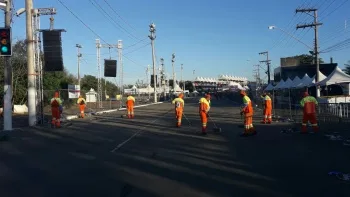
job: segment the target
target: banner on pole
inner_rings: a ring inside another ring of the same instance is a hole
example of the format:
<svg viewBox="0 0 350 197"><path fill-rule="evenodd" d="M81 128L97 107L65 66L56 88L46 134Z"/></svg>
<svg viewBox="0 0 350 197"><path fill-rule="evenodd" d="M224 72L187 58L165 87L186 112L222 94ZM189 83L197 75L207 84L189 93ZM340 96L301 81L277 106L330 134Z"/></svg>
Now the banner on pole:
<svg viewBox="0 0 350 197"><path fill-rule="evenodd" d="M72 99L73 98L78 98L80 94L80 86L78 85L68 85L68 98Z"/></svg>

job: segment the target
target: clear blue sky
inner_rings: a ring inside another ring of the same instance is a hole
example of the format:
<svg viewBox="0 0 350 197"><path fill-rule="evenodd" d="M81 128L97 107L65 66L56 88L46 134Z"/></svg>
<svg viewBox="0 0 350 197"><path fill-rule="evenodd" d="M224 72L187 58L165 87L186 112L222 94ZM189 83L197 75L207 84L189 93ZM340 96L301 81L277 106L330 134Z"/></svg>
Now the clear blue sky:
<svg viewBox="0 0 350 197"><path fill-rule="evenodd" d="M244 1L222 0L214 1L210 0L179 0L175 1L161 0L105 0L113 7L117 14L102 0L61 0L65 5L104 40L111 44L116 44L119 39L123 40L125 47L138 43L138 39L132 38L131 34L140 39L147 39L123 51L128 59L124 58L125 78L125 83L134 83L137 79L146 80L145 67L152 64L151 47L148 40L150 22L154 22L157 28L155 45L157 59L164 58L167 71L171 71L171 53L176 52L176 64L177 78L180 78L180 64L184 64L184 79L193 79L192 71L195 70L195 76L216 77L220 74L229 74L251 78L253 73L253 65L265 58L257 54L262 51L269 50L273 68L279 65L279 58L304 53L308 53L309 49L289 37L280 30L268 30L268 25L275 25L291 33L309 45L312 45L313 37L313 29L295 30L296 23L307 23L312 22L312 17L301 13L295 15L295 9L299 7L305 8L310 7L319 8L320 18L324 24L320 28L320 48L323 49L345 39L350 37L350 29L344 30L346 19L350 19L350 12L346 9L350 7L348 0L295 0L291 1L273 0L250 0ZM75 75L77 71L77 60L75 44L81 44L83 56L82 69L83 74L96 75L97 70L95 40L97 37L68 11L58 0L34 0L34 7L56 7L58 12L55 18L55 28L63 28L68 31L62 35L65 67ZM328 61L331 56L342 67L350 58L350 47L343 50L322 54L322 58ZM14 19L13 30L13 38L18 39L25 39L25 14L20 17ZM97 3L116 21L118 25L104 15L90 2ZM49 28L49 16L41 16L41 22L42 28ZM15 0L14 5L16 10L24 6L24 0ZM101 49L102 59L109 58L109 49ZM112 49L111 54L112 58L117 58L116 50ZM119 24L123 29L119 28Z"/></svg>

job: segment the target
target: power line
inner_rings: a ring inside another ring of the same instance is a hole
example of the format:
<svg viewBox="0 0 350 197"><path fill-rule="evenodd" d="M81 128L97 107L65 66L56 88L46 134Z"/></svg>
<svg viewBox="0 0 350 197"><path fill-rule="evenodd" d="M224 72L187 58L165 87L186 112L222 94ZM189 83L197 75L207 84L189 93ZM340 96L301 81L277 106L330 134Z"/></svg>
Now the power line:
<svg viewBox="0 0 350 197"><path fill-rule="evenodd" d="M117 11L105 0L104 1L113 12L125 23L132 29L136 31L136 29L132 26L131 25L130 23L129 23L120 16L122 15L119 15Z"/></svg>
<svg viewBox="0 0 350 197"><path fill-rule="evenodd" d="M78 20L87 28L97 37L101 39L104 43L107 43L104 39L100 38L102 37L100 36L91 28L84 22L70 9L60 0L57 0L60 4L66 8L74 17Z"/></svg>
<svg viewBox="0 0 350 197"><path fill-rule="evenodd" d="M342 3L332 11L322 18L320 21L323 21L326 17L327 19L327 16L331 15L333 13L341 7L347 2L349 1L347 0L346 0Z"/></svg>
<svg viewBox="0 0 350 197"><path fill-rule="evenodd" d="M132 53L145 47L151 44L152 43L147 43L147 44L135 49L136 50L130 51L124 54L125 55Z"/></svg>
<svg viewBox="0 0 350 197"><path fill-rule="evenodd" d="M150 39L147 37L133 44L123 48L124 50L128 48L132 47L142 42L145 42L143 41Z"/></svg>
<svg viewBox="0 0 350 197"><path fill-rule="evenodd" d="M134 38L132 39L141 40L139 39L131 33L124 28L110 15L106 12L104 8L102 8L100 4L94 0L89 0L94 6L96 8L101 12L101 11L108 16L110 20L112 20L114 24L118 26L119 27L117 28L122 30L130 36L128 37ZM97 6L99 7L96 7Z"/></svg>

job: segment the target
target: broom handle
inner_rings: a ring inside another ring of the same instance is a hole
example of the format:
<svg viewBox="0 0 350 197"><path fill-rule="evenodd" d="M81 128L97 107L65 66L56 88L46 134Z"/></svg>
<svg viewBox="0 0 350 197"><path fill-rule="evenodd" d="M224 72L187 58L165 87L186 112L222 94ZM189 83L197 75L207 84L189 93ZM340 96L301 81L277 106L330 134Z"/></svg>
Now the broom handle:
<svg viewBox="0 0 350 197"><path fill-rule="evenodd" d="M210 115L209 118L212 123L213 122L215 128L217 128L216 124L215 123L212 119Z"/></svg>

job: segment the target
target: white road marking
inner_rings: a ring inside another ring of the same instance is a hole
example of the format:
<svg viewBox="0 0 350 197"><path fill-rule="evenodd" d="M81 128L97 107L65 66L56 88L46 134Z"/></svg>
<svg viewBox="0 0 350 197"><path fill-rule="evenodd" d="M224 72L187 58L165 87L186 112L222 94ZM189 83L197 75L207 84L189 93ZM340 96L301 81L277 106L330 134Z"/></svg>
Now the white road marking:
<svg viewBox="0 0 350 197"><path fill-rule="evenodd" d="M119 149L123 146L128 142L138 135L138 134L142 133L147 126L145 126L139 129L139 130L126 140L119 144L112 150L110 152L112 153ZM162 115L160 117L156 119L149 123L151 123L151 124L156 122L157 121L161 119L172 110L174 109L172 109L168 111L164 114L160 114Z"/></svg>

